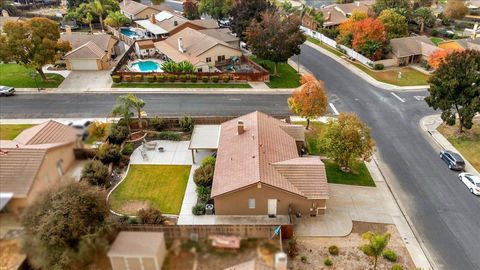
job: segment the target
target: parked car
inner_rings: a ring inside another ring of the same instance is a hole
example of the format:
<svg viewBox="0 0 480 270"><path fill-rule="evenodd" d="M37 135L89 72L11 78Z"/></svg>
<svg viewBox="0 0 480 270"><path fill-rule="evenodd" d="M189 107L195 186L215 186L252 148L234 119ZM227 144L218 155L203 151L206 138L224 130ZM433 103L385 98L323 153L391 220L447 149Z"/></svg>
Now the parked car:
<svg viewBox="0 0 480 270"><path fill-rule="evenodd" d="M68 125L76 129L77 129L78 135L82 137L83 140L87 139L88 135L89 137L89 133L88 129L92 122L90 120L82 119L84 120L79 120L71 122Z"/></svg>
<svg viewBox="0 0 480 270"><path fill-rule="evenodd" d="M462 157L458 154L449 150L445 150L440 152L440 158L446 162L448 166L449 169L454 170L460 170L458 171L464 170L465 166L465 162Z"/></svg>
<svg viewBox="0 0 480 270"><path fill-rule="evenodd" d="M14 94L15 93L15 89L14 87L4 86L0 86L0 95L3 96L10 96Z"/></svg>
<svg viewBox="0 0 480 270"><path fill-rule="evenodd" d="M460 173L458 177L459 177L460 181L462 181L467 187L471 193L476 195L480 195L480 176L477 176L470 173Z"/></svg>

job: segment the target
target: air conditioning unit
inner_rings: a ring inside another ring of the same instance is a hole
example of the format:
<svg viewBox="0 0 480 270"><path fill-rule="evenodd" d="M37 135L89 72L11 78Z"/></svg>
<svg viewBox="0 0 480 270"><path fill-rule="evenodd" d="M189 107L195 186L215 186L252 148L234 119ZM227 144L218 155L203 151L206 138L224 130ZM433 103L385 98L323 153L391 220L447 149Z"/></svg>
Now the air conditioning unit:
<svg viewBox="0 0 480 270"><path fill-rule="evenodd" d="M212 204L206 204L205 209L205 214L208 215L213 215L214 205Z"/></svg>

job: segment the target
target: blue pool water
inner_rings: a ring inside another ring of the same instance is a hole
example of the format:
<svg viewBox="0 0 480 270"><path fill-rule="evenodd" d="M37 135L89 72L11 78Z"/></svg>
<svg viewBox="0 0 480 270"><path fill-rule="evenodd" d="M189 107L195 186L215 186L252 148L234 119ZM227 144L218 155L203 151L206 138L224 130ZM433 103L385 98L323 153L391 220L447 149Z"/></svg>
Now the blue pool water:
<svg viewBox="0 0 480 270"><path fill-rule="evenodd" d="M137 70L141 72L159 72L161 71L160 67L158 63L153 61L140 61L135 63L134 63L131 65L132 69Z"/></svg>
<svg viewBox="0 0 480 270"><path fill-rule="evenodd" d="M123 34L131 38L138 37L139 37L139 34L134 31L130 30L132 29L126 28L122 28L121 27L120 32Z"/></svg>

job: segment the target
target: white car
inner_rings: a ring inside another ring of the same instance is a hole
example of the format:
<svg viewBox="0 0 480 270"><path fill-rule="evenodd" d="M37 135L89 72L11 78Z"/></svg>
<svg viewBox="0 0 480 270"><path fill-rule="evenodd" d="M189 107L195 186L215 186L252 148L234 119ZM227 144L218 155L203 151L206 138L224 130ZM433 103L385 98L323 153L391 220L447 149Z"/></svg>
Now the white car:
<svg viewBox="0 0 480 270"><path fill-rule="evenodd" d="M480 177L472 174L470 173L460 173L459 176L460 181L461 181L466 185L470 192L476 195L480 195Z"/></svg>

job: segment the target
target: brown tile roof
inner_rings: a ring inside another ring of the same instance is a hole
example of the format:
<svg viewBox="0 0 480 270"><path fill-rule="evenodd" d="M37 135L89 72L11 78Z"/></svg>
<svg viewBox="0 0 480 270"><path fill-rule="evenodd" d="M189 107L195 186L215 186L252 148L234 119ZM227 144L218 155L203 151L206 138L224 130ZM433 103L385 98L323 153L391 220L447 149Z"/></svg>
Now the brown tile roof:
<svg viewBox="0 0 480 270"><path fill-rule="evenodd" d="M76 32L74 32L70 34L66 33L62 33L60 39L61 40L70 42L71 46L72 46L72 50L74 50L83 45L91 41L92 42L96 45L103 51L107 50L110 42L113 38L111 35L107 34L91 34Z"/></svg>
<svg viewBox="0 0 480 270"><path fill-rule="evenodd" d="M395 56L400 57L405 57L415 55L423 55L426 48L423 47L432 46L436 45L426 36L414 36L410 37L396 38L390 40L390 44L392 48L392 52Z"/></svg>
<svg viewBox="0 0 480 270"><path fill-rule="evenodd" d="M152 40L139 40L141 41L137 41L137 43L140 49L144 49L155 48L155 46Z"/></svg>
<svg viewBox="0 0 480 270"><path fill-rule="evenodd" d="M152 257L157 255L163 245L165 245L163 232L143 232L121 231L116 238L114 242L108 251L107 255L113 257L123 256L128 257L128 256L137 257L141 256L144 257Z"/></svg>
<svg viewBox="0 0 480 270"><path fill-rule="evenodd" d="M260 182L304 197L308 199L314 199L326 195L315 188L309 188L309 183L323 186L326 181L326 175L320 171L325 169L320 160L315 161L299 159L295 139L281 128L286 123L260 112L254 112L226 122L222 124L212 189L212 197L219 196ZM295 178L283 170L282 161L290 161L289 166L294 169L299 168L308 169L303 178ZM237 127L239 119L244 122L245 130L244 134L237 134Z"/></svg>
<svg viewBox="0 0 480 270"><path fill-rule="evenodd" d="M103 57L107 52L98 47L96 44L91 41L89 41L83 45L65 54L64 58L67 59L99 59Z"/></svg>
<svg viewBox="0 0 480 270"><path fill-rule="evenodd" d="M232 32L227 28L220 28L218 29L203 29L198 31L205 34L206 34L212 37L225 42L234 42L239 41L239 38L232 34Z"/></svg>
<svg viewBox="0 0 480 270"><path fill-rule="evenodd" d="M356 10L364 12L368 12L370 7L373 3L373 1L356 1L356 2L344 4L334 4L326 6L318 10L320 10L323 14L324 19L325 17L324 26L331 26L338 25L342 23L347 20L350 15Z"/></svg>
<svg viewBox="0 0 480 270"><path fill-rule="evenodd" d="M163 3L159 5L146 5L135 1L129 0L125 1L123 1L119 3L120 9L124 12L133 16L139 13L148 8L151 8L156 10L160 12L165 10L169 11L173 11L173 7L172 9L167 3ZM126 2L126 4L123 3Z"/></svg>
<svg viewBox="0 0 480 270"><path fill-rule="evenodd" d="M60 123L53 120L48 121L30 128L26 129L19 134L14 140L14 141L24 145L56 144L72 143L76 141L77 137L77 133L75 129L66 125Z"/></svg>

